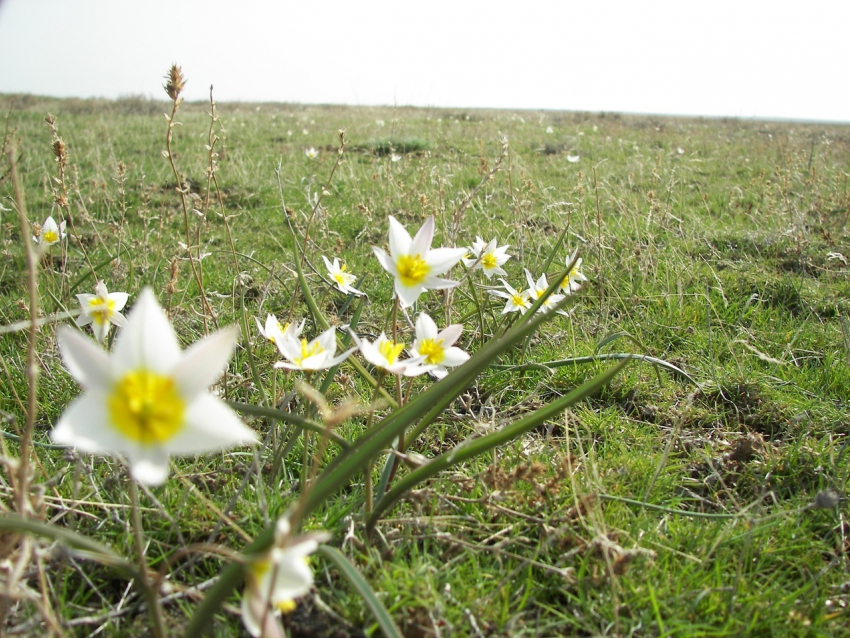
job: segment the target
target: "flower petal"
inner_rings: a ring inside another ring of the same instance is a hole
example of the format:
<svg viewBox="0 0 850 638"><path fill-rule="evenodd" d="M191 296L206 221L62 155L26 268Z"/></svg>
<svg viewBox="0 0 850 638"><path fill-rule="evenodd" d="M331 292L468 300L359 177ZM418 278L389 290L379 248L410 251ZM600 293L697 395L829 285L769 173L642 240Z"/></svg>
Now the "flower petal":
<svg viewBox="0 0 850 638"><path fill-rule="evenodd" d="M430 273L434 275L439 275L445 273L457 264L466 253L465 248L439 248L429 251L424 259L430 268Z"/></svg>
<svg viewBox="0 0 850 638"><path fill-rule="evenodd" d="M168 451L160 445L136 445L126 451L127 460L132 478L140 483L150 485L161 485L167 478L169 471L169 458Z"/></svg>
<svg viewBox="0 0 850 638"><path fill-rule="evenodd" d="M221 450L229 447L256 442L256 434L222 401L208 394L202 394L188 405L185 417L185 425L178 434L166 443L169 452L176 455L188 456Z"/></svg>
<svg viewBox="0 0 850 638"><path fill-rule="evenodd" d="M412 242L410 235L406 230L393 216L389 216L389 241L390 255L395 259L400 255L409 254L409 250Z"/></svg>
<svg viewBox="0 0 850 638"><path fill-rule="evenodd" d="M165 373L171 370L180 360L180 348L172 327L164 312L159 305L151 289L146 287L139 296L138 300L129 314L127 325L121 333L113 351L113 359L117 375L125 371L143 368L154 372Z"/></svg>
<svg viewBox="0 0 850 638"><path fill-rule="evenodd" d="M400 279L396 278L394 288L403 308L413 306L425 288L421 283L414 286L408 287L404 286Z"/></svg>
<svg viewBox="0 0 850 638"><path fill-rule="evenodd" d="M51 440L58 444L71 446L81 451L92 453L121 453L132 447L133 443L129 441L110 423L107 407L108 396L104 390L89 390L73 401L65 410L56 425L50 433Z"/></svg>
<svg viewBox="0 0 850 638"><path fill-rule="evenodd" d="M411 243L407 253L413 255L418 254L424 256L430 252L430 248L433 240L435 229L434 216L429 216L417 232ZM464 254L466 253L466 249L462 249ZM394 253L394 257L398 254Z"/></svg>
<svg viewBox="0 0 850 638"><path fill-rule="evenodd" d="M57 338L63 361L70 372L81 386L85 389L110 387L113 381L110 359L107 353L78 331L68 326L60 326L57 330Z"/></svg>
<svg viewBox="0 0 850 638"><path fill-rule="evenodd" d="M172 370L170 374L174 379L185 401L191 401L199 394L205 391L219 378L226 367L235 347L240 330L235 326L230 326L211 335L196 343L183 353L181 360Z"/></svg>
<svg viewBox="0 0 850 638"><path fill-rule="evenodd" d="M373 252L381 265L385 270L389 272L392 276L397 277L398 273L395 262L392 259L385 251L377 247L373 247Z"/></svg>
<svg viewBox="0 0 850 638"><path fill-rule="evenodd" d="M426 312L421 312L417 318L415 326L415 332L417 340L433 339L437 338L438 332L437 325Z"/></svg>

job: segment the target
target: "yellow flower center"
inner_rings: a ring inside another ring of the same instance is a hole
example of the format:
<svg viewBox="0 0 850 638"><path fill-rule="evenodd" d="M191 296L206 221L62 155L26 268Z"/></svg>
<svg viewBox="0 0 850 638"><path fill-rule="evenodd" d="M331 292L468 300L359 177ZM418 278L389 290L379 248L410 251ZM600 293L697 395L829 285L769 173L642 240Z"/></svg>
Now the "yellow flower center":
<svg viewBox="0 0 850 638"><path fill-rule="evenodd" d="M445 350L443 346L444 340L442 339L437 340L433 339L423 339L416 350L420 353L419 354L427 357L425 363L433 365L438 365L445 359Z"/></svg>
<svg viewBox="0 0 850 638"><path fill-rule="evenodd" d="M321 344L316 340L310 343L306 342L308 340L301 338L301 357L293 360L295 364L301 366L306 359L321 353L325 351Z"/></svg>
<svg viewBox="0 0 850 638"><path fill-rule="evenodd" d="M43 239L44 242L50 244L55 243L59 241L59 237L57 233L53 230L49 230L44 232Z"/></svg>
<svg viewBox="0 0 850 638"><path fill-rule="evenodd" d="M526 299L522 295L518 294L514 294L511 299L515 306L524 307L527 305Z"/></svg>
<svg viewBox="0 0 850 638"><path fill-rule="evenodd" d="M484 255L481 260L482 267L486 270L489 270L497 267L497 260L495 255L491 252Z"/></svg>
<svg viewBox="0 0 850 638"><path fill-rule="evenodd" d="M114 427L131 440L146 445L163 443L174 437L183 426L186 404L178 392L173 379L145 369L140 369L128 373L116 384L108 401L109 416Z"/></svg>
<svg viewBox="0 0 850 638"><path fill-rule="evenodd" d="M95 298L89 301L89 309L88 313L92 316L96 324L100 326L108 322L115 312L115 301L111 299L104 300L99 298Z"/></svg>
<svg viewBox="0 0 850 638"><path fill-rule="evenodd" d="M403 255L398 259L397 264L398 276L404 286L409 287L421 284L429 274L430 268L427 263L423 260L419 254L414 255Z"/></svg>
<svg viewBox="0 0 850 638"><path fill-rule="evenodd" d="M393 364L404 349L404 343L396 343L387 339L379 345L379 353L385 358L389 364Z"/></svg>

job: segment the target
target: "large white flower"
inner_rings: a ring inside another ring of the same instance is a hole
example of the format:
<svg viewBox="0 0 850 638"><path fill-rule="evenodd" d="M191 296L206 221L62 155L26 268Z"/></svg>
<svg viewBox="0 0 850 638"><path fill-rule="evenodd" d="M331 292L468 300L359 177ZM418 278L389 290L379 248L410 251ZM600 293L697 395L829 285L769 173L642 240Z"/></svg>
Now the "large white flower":
<svg viewBox="0 0 850 638"><path fill-rule="evenodd" d="M510 245L501 246L497 246L497 240L493 239L487 244L479 235L472 244L471 251L474 255L474 258L464 258L463 261L466 266L475 269L482 269L489 280L494 275L500 275L504 276L508 273L500 267L510 259L510 255L505 254Z"/></svg>
<svg viewBox="0 0 850 638"><path fill-rule="evenodd" d="M247 565L246 587L241 606L243 623L250 634L256 638L285 638L285 634L277 619L280 614L291 612L296 606L294 599L309 593L314 581L312 571L306 558L318 548L318 543L330 538L327 534L319 532L297 537L290 536L290 526L286 517L277 521L275 544L269 551Z"/></svg>
<svg viewBox="0 0 850 638"><path fill-rule="evenodd" d="M540 298L549 286L545 273L535 282L530 272L526 268L525 272L529 288L527 291L532 303ZM543 313L551 311L557 303L564 299L565 295L559 294L550 294L538 309L538 311ZM567 313L562 310L556 311L560 314L566 315Z"/></svg>
<svg viewBox="0 0 850 638"><path fill-rule="evenodd" d="M322 257L325 263L329 275L337 289L346 294L352 294L360 296L365 294L351 285L356 281L357 277L348 271L345 264L340 265L339 259L335 257L332 264L324 255Z"/></svg>
<svg viewBox="0 0 850 638"><path fill-rule="evenodd" d="M350 355L356 348L350 349L339 356L335 356L336 346L335 328L331 327L309 343L305 338L298 339L292 336L286 336L276 343L281 354L286 360L275 363L275 367L296 370L318 371L332 367L340 363Z"/></svg>
<svg viewBox="0 0 850 638"><path fill-rule="evenodd" d="M506 291L494 289L487 291L493 296L508 300L502 312L504 314L511 312L519 312L523 314L529 309L531 305L529 293L526 291L518 291L515 289L503 279L500 279Z"/></svg>
<svg viewBox="0 0 850 638"><path fill-rule="evenodd" d="M394 217L389 216L389 255L383 250L377 247L372 248L380 263L395 279L395 291L403 307L411 307L425 289L443 289L457 286L458 282L438 277L451 269L467 253L465 248L430 248L435 232L434 217L429 217L413 238Z"/></svg>
<svg viewBox="0 0 850 638"><path fill-rule="evenodd" d="M435 366L430 372L439 379L448 375L447 367L456 367L469 360L470 355L454 345L460 336L463 329L462 324L452 324L439 333L435 322L424 312L417 317L415 328L416 337L411 348L411 356L416 357L425 356L423 364Z"/></svg>
<svg viewBox="0 0 850 638"><path fill-rule="evenodd" d="M382 332L378 339L373 342L362 340L352 332L352 336L365 360L384 371L399 376L418 376L433 370L434 366L423 364L427 356L420 356L399 360L399 355L403 352L405 347L404 343L392 341Z"/></svg>
<svg viewBox="0 0 850 638"><path fill-rule="evenodd" d="M265 326L260 323L259 319L254 317L257 324L258 330L263 337L274 344L280 343L287 335L297 339L302 333L305 322L303 319L300 323L288 323L283 326L273 314L267 314Z"/></svg>
<svg viewBox="0 0 850 638"><path fill-rule="evenodd" d="M91 323L94 335L99 342L103 343L108 333L111 324L121 327L126 326L126 318L120 313L128 299L128 294L124 292L117 292L109 293L104 282L100 280L95 287L95 294L76 294L82 309L82 314L77 320L77 325L81 327Z"/></svg>
<svg viewBox="0 0 850 638"><path fill-rule="evenodd" d="M41 245L48 246L55 244L64 239L65 235L66 222L62 221L58 226L52 216L49 216L41 226L36 228L36 234L32 239Z"/></svg>
<svg viewBox="0 0 850 638"><path fill-rule="evenodd" d="M129 316L111 356L75 329L63 325L56 331L64 363L85 391L65 411L51 434L53 441L93 453L123 454L127 459L132 477L142 483L161 484L167 479L169 455L188 456L217 450L234 445L256 442L256 435L224 403L207 391L226 366L236 344L239 329L232 327L219 331L182 352L172 327L150 289L144 289Z"/></svg>
<svg viewBox="0 0 850 638"><path fill-rule="evenodd" d="M562 280L560 289L568 295L581 289L581 282L587 281L587 278L580 270L582 263L582 258L579 257L570 271ZM567 257L565 265L569 266L575 258L575 253Z"/></svg>

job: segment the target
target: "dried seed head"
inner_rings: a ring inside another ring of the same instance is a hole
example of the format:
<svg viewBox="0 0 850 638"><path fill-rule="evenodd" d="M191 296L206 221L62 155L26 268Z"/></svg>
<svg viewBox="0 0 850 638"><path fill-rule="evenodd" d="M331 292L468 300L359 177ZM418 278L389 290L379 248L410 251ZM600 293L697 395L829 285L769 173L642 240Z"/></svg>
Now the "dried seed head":
<svg viewBox="0 0 850 638"><path fill-rule="evenodd" d="M54 141L52 147L53 152L56 157L57 161L64 164L68 158L68 153L67 146L61 138L57 137Z"/></svg>
<svg viewBox="0 0 850 638"><path fill-rule="evenodd" d="M173 63L167 75L165 76L166 82L164 86L167 94L173 101L177 100L185 85L186 80L182 73L181 68Z"/></svg>

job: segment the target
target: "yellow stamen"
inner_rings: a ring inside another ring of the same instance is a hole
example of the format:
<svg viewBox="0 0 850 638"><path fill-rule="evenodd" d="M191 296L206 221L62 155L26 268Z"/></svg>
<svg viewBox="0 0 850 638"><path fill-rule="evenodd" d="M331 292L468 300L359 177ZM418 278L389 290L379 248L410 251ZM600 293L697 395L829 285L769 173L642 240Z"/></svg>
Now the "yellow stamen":
<svg viewBox="0 0 850 638"><path fill-rule="evenodd" d="M482 266L485 270L489 270L497 267L497 260L495 255L491 252L484 255L481 260Z"/></svg>
<svg viewBox="0 0 850 638"><path fill-rule="evenodd" d="M109 414L112 425L128 438L144 445L161 444L172 438L183 428L186 404L178 392L173 379L145 369L140 369L128 373L116 384L108 401Z"/></svg>
<svg viewBox="0 0 850 638"><path fill-rule="evenodd" d="M398 357L404 349L404 343L397 343L387 340L380 344L379 351L390 364L394 364Z"/></svg>
<svg viewBox="0 0 850 638"><path fill-rule="evenodd" d="M104 300L100 298L94 298L89 301L89 313L97 325L103 325L108 322L115 313L115 301L111 299Z"/></svg>
<svg viewBox="0 0 850 638"><path fill-rule="evenodd" d="M308 358L324 352L325 350L317 339L310 343L306 342L308 340L301 338L301 357L293 360L295 364L300 366L304 360Z"/></svg>
<svg viewBox="0 0 850 638"><path fill-rule="evenodd" d="M421 284L429 274L430 268L427 263L423 260L419 254L414 255L404 255L399 258L396 264L399 278L405 287L410 287Z"/></svg>
<svg viewBox="0 0 850 638"><path fill-rule="evenodd" d="M424 339L419 343L417 350L419 354L427 357L425 363L433 365L438 365L445 359L445 350L443 346L444 340L442 339L437 340L433 339Z"/></svg>
<svg viewBox="0 0 850 638"><path fill-rule="evenodd" d="M49 230L43 234L43 239L45 243L56 243L59 239L58 235L55 231Z"/></svg>

